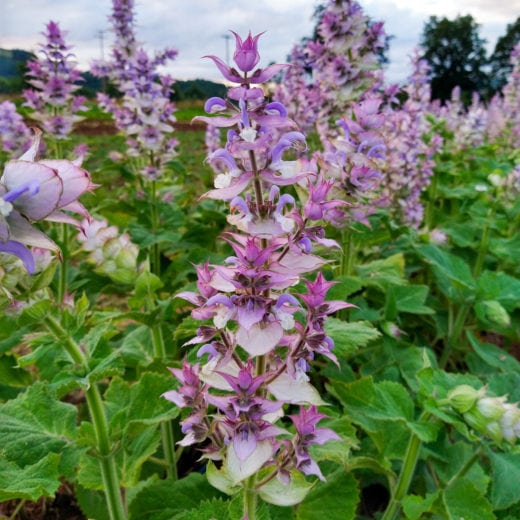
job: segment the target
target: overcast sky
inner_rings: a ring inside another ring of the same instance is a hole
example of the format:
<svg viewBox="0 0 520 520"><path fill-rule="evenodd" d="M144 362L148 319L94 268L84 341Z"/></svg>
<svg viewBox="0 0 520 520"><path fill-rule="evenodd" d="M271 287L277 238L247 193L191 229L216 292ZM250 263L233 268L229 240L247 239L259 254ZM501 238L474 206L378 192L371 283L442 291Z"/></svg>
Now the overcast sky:
<svg viewBox="0 0 520 520"><path fill-rule="evenodd" d="M225 59L228 30L232 29L245 37L249 29L255 34L267 30L260 40L261 66L273 62L284 62L293 45L303 37L311 34L314 25L312 14L319 0L263 0L259 3L248 0L136 0L137 38L149 50L173 47L179 51L178 57L167 69L176 79L190 79L201 78L219 80L220 76L210 61L201 59L203 55L214 54ZM72 45L81 68L88 69L90 61L101 57L102 51L108 56L112 39L108 19L111 9L111 0L0 0L0 48L36 50L36 43L42 41L41 33L49 20L58 21L62 29L68 31L67 41ZM384 21L387 34L392 36L389 55L391 62L386 74L388 82L403 81L409 73L409 55L417 44L425 22L430 15L452 18L470 13L481 26L480 35L488 41L488 51L492 51L497 38L505 33L506 24L513 22L520 14L520 0L360 0L365 12L375 21ZM229 40L229 52L233 52L233 40Z"/></svg>

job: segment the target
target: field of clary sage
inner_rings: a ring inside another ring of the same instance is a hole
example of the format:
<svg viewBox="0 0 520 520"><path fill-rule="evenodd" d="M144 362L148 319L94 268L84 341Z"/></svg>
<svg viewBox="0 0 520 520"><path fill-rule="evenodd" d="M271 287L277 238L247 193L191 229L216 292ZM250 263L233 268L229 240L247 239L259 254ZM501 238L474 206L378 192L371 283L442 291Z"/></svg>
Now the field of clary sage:
<svg viewBox="0 0 520 520"><path fill-rule="evenodd" d="M114 0L110 22L116 38L109 61L93 64L93 72L110 83L117 95L98 94L96 105L77 95L80 75L60 23L49 21L36 59L28 63L29 86L18 106L10 100L0 103L0 142L3 166L0 181L0 516L5 519L187 520L520 519L520 328L520 198L520 46L511 55L513 69L502 92L485 104L476 97L465 107L457 90L445 105L431 101L428 65L414 55L405 87L387 84L378 57L386 39L382 24L370 23L355 0L327 1L320 16L316 38L295 46L287 64L259 66L262 46L269 46L268 35L235 34L232 64L204 49L228 88L226 97L210 97L203 106L177 107L172 100L173 79L158 72L177 52L169 49L151 57L136 41L133 0ZM79 127L90 121L96 132L80 133ZM196 114L191 124L182 114Z"/></svg>

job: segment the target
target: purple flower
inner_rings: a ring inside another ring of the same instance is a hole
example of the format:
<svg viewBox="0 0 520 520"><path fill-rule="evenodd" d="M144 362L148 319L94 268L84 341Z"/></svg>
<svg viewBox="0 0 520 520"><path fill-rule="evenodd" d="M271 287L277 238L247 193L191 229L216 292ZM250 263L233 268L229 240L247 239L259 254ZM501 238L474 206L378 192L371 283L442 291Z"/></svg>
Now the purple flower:
<svg viewBox="0 0 520 520"><path fill-rule="evenodd" d="M233 56L235 62L240 70L244 72L250 72L257 64L259 62L260 56L257 49L257 44L259 37L264 33L260 33L253 37L250 31L247 38L243 41L239 35L235 32L231 31L235 35L236 49Z"/></svg>
<svg viewBox="0 0 520 520"><path fill-rule="evenodd" d="M85 97L73 95L79 87L78 83L81 79L81 73L76 67L74 56L70 51L71 47L64 42L66 33L61 31L58 23L51 21L46 25L46 32L42 33L47 42L39 45L42 57L37 60L28 61L28 70L29 83L33 88L24 91L25 105L33 110L32 117L41 122L46 132L52 135L57 139L66 139L71 132L74 124L82 119L77 113L86 109L84 105Z"/></svg>
<svg viewBox="0 0 520 520"><path fill-rule="evenodd" d="M59 252L57 245L43 233L34 227L31 223L43 220L68 223L80 227L79 223L63 210L71 211L89 217L88 212L77 200L80 195L95 187L91 183L90 174L73 162L62 160L46 160L35 162L35 157L39 147L41 132L37 132L29 149L17 160L7 162L0 180L0 250L18 256L31 274L34 270L34 263L27 245Z"/></svg>
<svg viewBox="0 0 520 520"><path fill-rule="evenodd" d="M317 464L311 457L308 451L309 447L316 444L321 445L331 440L340 440L340 437L332 430L328 428L316 428L316 424L323 418L328 417L323 414L318 413L316 406L312 406L307 409L301 407L299 415L291 415L290 417L297 431L297 435L293 442L295 461L296 468L308 475L314 474L321 480L325 480Z"/></svg>

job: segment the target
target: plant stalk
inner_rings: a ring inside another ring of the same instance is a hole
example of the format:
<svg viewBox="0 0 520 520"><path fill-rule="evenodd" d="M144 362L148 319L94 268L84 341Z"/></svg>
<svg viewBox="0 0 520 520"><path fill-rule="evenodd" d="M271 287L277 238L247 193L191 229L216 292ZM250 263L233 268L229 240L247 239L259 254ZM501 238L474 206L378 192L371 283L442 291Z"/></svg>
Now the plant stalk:
<svg viewBox="0 0 520 520"><path fill-rule="evenodd" d="M406 451L402 467L396 485L392 491L392 495L388 506L381 520L393 520L397 519L401 506L401 502L407 493L414 474L419 455L421 445L421 441L417 435L412 432ZM426 421L430 416L429 412L423 412L418 421Z"/></svg>
<svg viewBox="0 0 520 520"><path fill-rule="evenodd" d="M64 300L67 289L68 267L69 253L69 249L68 245L69 241L69 235L68 224L63 223L61 226L61 242L60 246L61 252L61 262L59 267L58 290L57 299L59 306L63 305Z"/></svg>
<svg viewBox="0 0 520 520"><path fill-rule="evenodd" d="M243 502L243 515L244 519L251 520L257 520L256 510L257 512L257 500L256 481L257 475L255 474L248 478L245 485L244 489Z"/></svg>
<svg viewBox="0 0 520 520"><path fill-rule="evenodd" d="M159 227L159 217L157 205L157 185L154 179L151 183L151 221L151 228L152 236L156 239ZM151 272L160 278L161 271L160 258L160 249L159 244L155 241L151 247L149 252L150 256Z"/></svg>
<svg viewBox="0 0 520 520"><path fill-rule="evenodd" d="M175 439L171 421L167 421L160 424L162 444L167 470L167 476L174 480L178 480L177 463L175 449ZM160 324L154 324L151 328L152 340L155 357L163 361L166 359L166 351L161 326Z"/></svg>
<svg viewBox="0 0 520 520"><path fill-rule="evenodd" d="M445 368L450 356L454 349L454 347L460 343L460 339L471 305L467 304L464 304L459 308L452 327L448 334L447 341L441 356L439 363L441 369Z"/></svg>
<svg viewBox="0 0 520 520"><path fill-rule="evenodd" d="M125 520L126 515L120 488L117 468L110 441L108 424L99 390L96 384L91 384L85 391L86 400L95 433L97 448L99 455L103 484L110 520ZM71 337L58 321L51 316L46 316L44 322L47 328L62 344L73 361L83 367L87 367L87 359L80 347Z"/></svg>

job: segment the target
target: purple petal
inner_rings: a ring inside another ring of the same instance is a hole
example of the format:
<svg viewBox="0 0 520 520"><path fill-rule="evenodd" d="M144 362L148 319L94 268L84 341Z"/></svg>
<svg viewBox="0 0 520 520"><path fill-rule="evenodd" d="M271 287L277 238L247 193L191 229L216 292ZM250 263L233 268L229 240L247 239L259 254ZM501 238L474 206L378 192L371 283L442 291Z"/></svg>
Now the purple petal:
<svg viewBox="0 0 520 520"><path fill-rule="evenodd" d="M23 262L25 267L29 274L33 274L35 270L35 266L34 259L29 249L22 244L15 241L10 240L6 242L0 242L0 252L7 253L16 256Z"/></svg>
<svg viewBox="0 0 520 520"><path fill-rule="evenodd" d="M215 56L211 55L203 56L203 58L211 58L223 76L230 81L234 83L243 83L243 78L238 73L235 69L231 68L219 58ZM273 75L277 73L275 72ZM263 81L260 82L263 83Z"/></svg>

